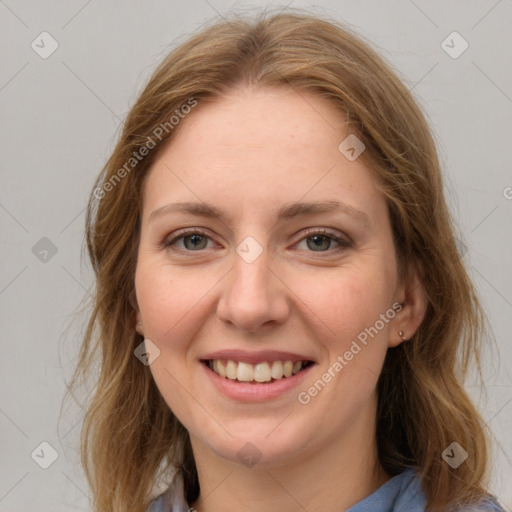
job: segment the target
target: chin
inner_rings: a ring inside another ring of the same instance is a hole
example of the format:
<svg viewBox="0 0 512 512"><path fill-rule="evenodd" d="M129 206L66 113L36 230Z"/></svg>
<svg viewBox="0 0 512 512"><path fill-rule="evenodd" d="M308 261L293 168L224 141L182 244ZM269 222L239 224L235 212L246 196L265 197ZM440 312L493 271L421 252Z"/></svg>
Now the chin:
<svg viewBox="0 0 512 512"><path fill-rule="evenodd" d="M203 436L202 442L220 457L243 465L249 468L264 469L281 466L295 461L300 457L305 457L309 445L311 449L311 441L304 436L298 436L299 432L293 433L289 429L280 429L273 425L271 429L266 421L262 428L256 428L253 423L253 428L240 429L236 432L228 427L228 431L232 434L232 437L225 433L206 440Z"/></svg>

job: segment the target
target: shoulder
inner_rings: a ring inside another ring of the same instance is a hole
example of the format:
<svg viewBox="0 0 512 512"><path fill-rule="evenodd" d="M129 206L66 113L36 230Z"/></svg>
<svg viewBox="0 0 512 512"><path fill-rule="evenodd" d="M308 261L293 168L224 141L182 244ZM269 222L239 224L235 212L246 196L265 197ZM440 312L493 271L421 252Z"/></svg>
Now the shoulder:
<svg viewBox="0 0 512 512"><path fill-rule="evenodd" d="M422 487L420 474L412 468L409 468L393 479L389 483L395 482L397 488L396 497L390 509L394 512L425 512L427 503L426 496ZM477 503L453 508L452 512L505 512L494 496L488 494Z"/></svg>
<svg viewBox="0 0 512 512"><path fill-rule="evenodd" d="M499 504L496 498L492 495L488 495L479 502L475 504L471 505L467 505L457 509L453 512L505 512L503 508Z"/></svg>
<svg viewBox="0 0 512 512"><path fill-rule="evenodd" d="M426 508L427 499L421 484L421 479L415 468L408 468L399 475L393 478L392 481L396 479L399 489L392 510L399 512L424 512Z"/></svg>
<svg viewBox="0 0 512 512"><path fill-rule="evenodd" d="M148 507L147 512L170 512L168 495L169 491L166 491L166 493L162 494L153 500Z"/></svg>
<svg viewBox="0 0 512 512"><path fill-rule="evenodd" d="M168 489L153 500L148 507L147 512L189 512L193 510L189 506L184 498L183 479L180 472L176 472L172 482Z"/></svg>

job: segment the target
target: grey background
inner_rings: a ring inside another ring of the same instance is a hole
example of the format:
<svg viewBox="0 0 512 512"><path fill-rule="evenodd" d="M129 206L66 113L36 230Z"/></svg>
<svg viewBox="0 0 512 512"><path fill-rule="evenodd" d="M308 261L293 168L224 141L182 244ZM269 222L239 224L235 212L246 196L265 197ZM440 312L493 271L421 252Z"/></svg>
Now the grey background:
<svg viewBox="0 0 512 512"><path fill-rule="evenodd" d="M85 204L94 179L110 153L121 122L152 70L168 50L204 23L233 9L250 13L255 8L285 4L220 0L158 1L46 1L0 0L0 45L2 49L0 74L1 152L0 223L1 229L0 304L2 339L0 402L0 511L36 511L88 510L87 487L77 458L80 420L76 407L61 407L65 389L64 379L69 378L86 315L75 315L80 302L87 299L93 283L88 261L81 262ZM489 315L497 345L486 350L486 396L470 383L470 390L496 438L494 472L491 489L512 511L512 396L510 318L512 314L511 235L512 187L510 139L512 115L512 4L511 0L453 1L398 0L394 1L323 1L315 4L294 0L290 6L305 8L345 21L368 39L396 67L423 107L437 136L451 206L460 226L460 245ZM455 30L469 43L469 48L455 60L445 52L440 43ZM53 54L44 60L30 46L43 30L49 32L59 45ZM58 452L58 459L46 470L34 461L48 461L51 449L35 450L45 440ZM46 236L58 252L51 253Z"/></svg>

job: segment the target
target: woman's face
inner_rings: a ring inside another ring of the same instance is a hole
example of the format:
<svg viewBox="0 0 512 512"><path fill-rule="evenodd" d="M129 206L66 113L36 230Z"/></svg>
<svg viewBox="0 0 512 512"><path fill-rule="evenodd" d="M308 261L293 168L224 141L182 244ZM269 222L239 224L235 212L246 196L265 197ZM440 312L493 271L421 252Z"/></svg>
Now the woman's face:
<svg viewBox="0 0 512 512"><path fill-rule="evenodd" d="M143 193L143 211L136 277L139 331L161 351L149 368L167 404L190 433L194 451L220 455L228 459L276 465L300 460L345 440L346 444L374 435L377 379L388 347L402 342L398 334L404 311L398 312L405 293L398 284L395 253L386 203L374 175L351 148L350 140L338 148L348 135L342 115L320 97L290 89L259 88L234 91L221 101L197 107L184 121L175 140L161 153L149 173Z"/></svg>

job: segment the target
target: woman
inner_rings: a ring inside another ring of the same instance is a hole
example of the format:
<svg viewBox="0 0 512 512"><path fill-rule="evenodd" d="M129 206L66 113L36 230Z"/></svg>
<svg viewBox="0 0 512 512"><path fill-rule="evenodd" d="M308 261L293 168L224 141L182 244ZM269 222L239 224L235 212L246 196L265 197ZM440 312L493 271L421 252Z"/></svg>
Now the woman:
<svg viewBox="0 0 512 512"><path fill-rule="evenodd" d="M95 185L88 210L87 243L97 280L96 302L83 345L77 375L92 369L95 354L99 356L100 368L96 390L84 421L83 462L92 487L97 511L218 511L235 509L277 511L502 510L486 491L487 443L484 422L464 391L462 376L479 350L484 316L456 247L433 138L419 107L388 65L361 39L334 23L304 14L278 14L250 22L237 19L221 22L200 32L172 52L156 70L128 116L118 144Z"/></svg>

